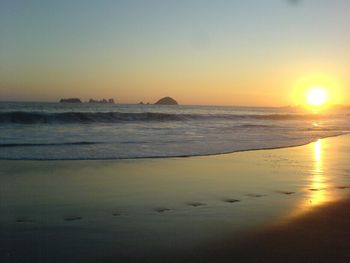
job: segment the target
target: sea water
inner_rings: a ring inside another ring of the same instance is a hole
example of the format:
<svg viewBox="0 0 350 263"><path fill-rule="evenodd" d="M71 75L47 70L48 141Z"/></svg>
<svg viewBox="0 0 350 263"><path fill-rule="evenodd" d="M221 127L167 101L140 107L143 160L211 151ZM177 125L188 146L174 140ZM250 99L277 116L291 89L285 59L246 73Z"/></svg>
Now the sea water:
<svg viewBox="0 0 350 263"><path fill-rule="evenodd" d="M291 107L276 108L256 107L177 106L105 104L99 103L53 103L31 102L0 102L0 159L17 160L59 160L118 159L206 155L248 150L274 148L301 145L315 140L319 138L343 134L350 132L350 111L341 110L318 114Z"/></svg>

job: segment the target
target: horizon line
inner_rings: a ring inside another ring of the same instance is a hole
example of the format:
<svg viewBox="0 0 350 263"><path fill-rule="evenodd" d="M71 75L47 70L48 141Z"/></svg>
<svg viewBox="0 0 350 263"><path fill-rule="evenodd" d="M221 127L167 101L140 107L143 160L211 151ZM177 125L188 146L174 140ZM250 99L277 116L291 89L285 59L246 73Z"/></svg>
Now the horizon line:
<svg viewBox="0 0 350 263"><path fill-rule="evenodd" d="M237 105L231 104L233 105L225 104L180 104L180 103L176 106L203 106L224 107L245 107L266 108L276 108L297 107L301 107L301 105L292 105L274 106L270 106L264 105L266 106L252 105ZM35 103L60 103L58 99L57 101L51 100L4 100L0 99L0 103L18 103L22 102ZM115 102L114 105L139 105L139 102ZM155 103L146 102L145 101L143 105L155 105ZM81 104L89 104L88 100L84 101L82 101ZM346 105L332 105L335 106L348 106Z"/></svg>

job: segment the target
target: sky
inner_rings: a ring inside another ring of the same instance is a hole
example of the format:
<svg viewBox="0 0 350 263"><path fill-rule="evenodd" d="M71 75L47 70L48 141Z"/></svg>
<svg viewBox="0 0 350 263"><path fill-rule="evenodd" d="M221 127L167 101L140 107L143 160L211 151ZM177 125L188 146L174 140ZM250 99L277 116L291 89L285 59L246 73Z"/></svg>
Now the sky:
<svg viewBox="0 0 350 263"><path fill-rule="evenodd" d="M154 102L163 96L171 96L182 104L281 106L298 104L306 87L314 85L326 86L333 95L334 103L348 104L350 97L347 91L350 83L350 0L191 0L94 0L0 0L0 100L41 101L56 101L61 98L78 97L84 100L90 99L112 98L121 103Z"/></svg>

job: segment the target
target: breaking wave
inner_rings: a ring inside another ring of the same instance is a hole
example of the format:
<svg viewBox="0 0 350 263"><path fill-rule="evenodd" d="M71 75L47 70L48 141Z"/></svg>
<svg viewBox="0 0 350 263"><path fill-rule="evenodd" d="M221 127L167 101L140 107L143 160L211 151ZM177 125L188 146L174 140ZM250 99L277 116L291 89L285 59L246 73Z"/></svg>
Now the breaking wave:
<svg viewBox="0 0 350 263"><path fill-rule="evenodd" d="M67 142L65 143L2 143L0 144L0 148L13 147L30 147L37 146L35 147L44 146L58 146L77 145L90 145L101 144L97 142Z"/></svg>
<svg viewBox="0 0 350 263"><path fill-rule="evenodd" d="M318 120L330 117L329 115L303 114L246 114L242 115L238 114L184 114L158 113L150 112L136 113L114 112L69 112L51 113L33 112L17 111L15 112L4 112L0 113L0 123L5 124L51 124L60 123L64 124L69 123L107 123L130 122L140 121L149 122L183 121L212 119L233 120L242 120L247 119L279 121L290 120Z"/></svg>

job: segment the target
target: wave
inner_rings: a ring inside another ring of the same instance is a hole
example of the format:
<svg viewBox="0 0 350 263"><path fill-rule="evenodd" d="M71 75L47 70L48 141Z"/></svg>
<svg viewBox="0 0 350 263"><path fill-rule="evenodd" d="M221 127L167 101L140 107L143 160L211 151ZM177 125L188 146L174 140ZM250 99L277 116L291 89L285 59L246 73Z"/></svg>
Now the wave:
<svg viewBox="0 0 350 263"><path fill-rule="evenodd" d="M283 126L272 125L256 124L241 124L243 125L239 125L235 127L242 128L282 128Z"/></svg>
<svg viewBox="0 0 350 263"><path fill-rule="evenodd" d="M328 115L306 114L236 114L181 114L159 113L150 112L136 113L112 112L64 112L56 113L34 112L17 111L15 112L0 112L0 123L5 124L50 124L59 123L63 124L68 123L110 123L144 121L179 121L202 120L214 119L233 120L242 120L247 119L281 121L286 120L320 120L329 117Z"/></svg>
<svg viewBox="0 0 350 263"><path fill-rule="evenodd" d="M44 124L59 123L111 123L133 121L175 121L182 120L185 116L175 114L155 113L133 113L111 112L73 112L53 113L31 112L22 112L18 111L16 112L8 112L0 113L0 123L6 124L7 123L29 124L44 123Z"/></svg>
<svg viewBox="0 0 350 263"><path fill-rule="evenodd" d="M30 147L37 146L35 147L44 146L58 146L77 145L90 145L101 144L97 142L86 142L82 141L84 142L76 142L58 143L17 143L2 143L0 144L0 148L3 147L5 148L10 147Z"/></svg>

